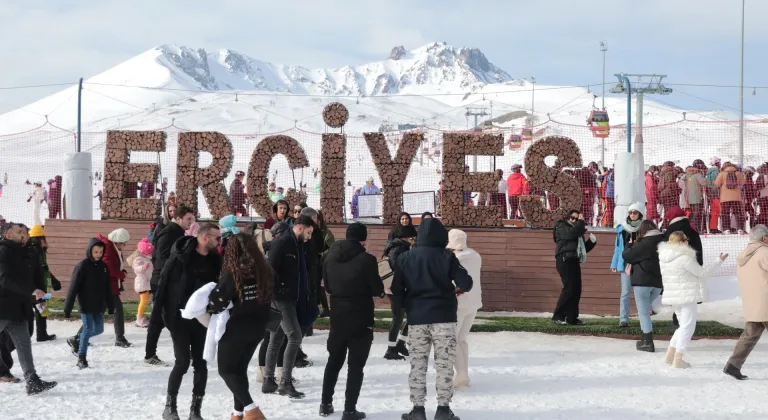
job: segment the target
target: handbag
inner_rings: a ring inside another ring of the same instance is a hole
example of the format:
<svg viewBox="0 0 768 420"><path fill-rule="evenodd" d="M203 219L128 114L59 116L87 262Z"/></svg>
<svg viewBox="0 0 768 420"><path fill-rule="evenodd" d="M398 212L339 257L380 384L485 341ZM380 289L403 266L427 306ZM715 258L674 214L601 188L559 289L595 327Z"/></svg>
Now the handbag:
<svg viewBox="0 0 768 420"><path fill-rule="evenodd" d="M389 263L389 257L384 257L378 263L378 271L379 275L383 282L385 289L391 289L391 285L393 280L394 273Z"/></svg>
<svg viewBox="0 0 768 420"><path fill-rule="evenodd" d="M270 333L275 333L279 328L282 321L282 313L278 310L271 306L269 312L266 328Z"/></svg>

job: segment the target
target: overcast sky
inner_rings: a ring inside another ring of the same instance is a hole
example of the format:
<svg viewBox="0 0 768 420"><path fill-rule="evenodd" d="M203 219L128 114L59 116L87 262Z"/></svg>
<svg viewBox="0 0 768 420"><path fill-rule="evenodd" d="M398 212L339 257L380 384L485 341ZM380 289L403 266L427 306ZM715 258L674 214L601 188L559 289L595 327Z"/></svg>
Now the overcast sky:
<svg viewBox="0 0 768 420"><path fill-rule="evenodd" d="M668 84L739 85L741 0L487 0L483 2L452 0L271 0L267 1L205 0L119 0L36 1L4 0L0 2L0 87L69 82L96 74L157 45L171 43L210 50L229 48L262 60L313 67L335 67L385 59L395 44L412 49L432 41L445 41L457 47L467 46L480 48L492 62L519 79L535 75L538 83L552 85L576 85L600 83L602 67L599 40L608 40L607 73L611 82L615 72L668 74ZM768 77L763 69L768 62L768 25L763 24L768 11L767 0L747 0L745 79L745 108L747 113L768 113ZM738 108L738 88L671 87L681 92L659 100L688 109L717 109ZM0 89L0 113L16 108L63 88ZM703 101L686 94L699 96L719 104ZM752 96L753 86L765 87Z"/></svg>

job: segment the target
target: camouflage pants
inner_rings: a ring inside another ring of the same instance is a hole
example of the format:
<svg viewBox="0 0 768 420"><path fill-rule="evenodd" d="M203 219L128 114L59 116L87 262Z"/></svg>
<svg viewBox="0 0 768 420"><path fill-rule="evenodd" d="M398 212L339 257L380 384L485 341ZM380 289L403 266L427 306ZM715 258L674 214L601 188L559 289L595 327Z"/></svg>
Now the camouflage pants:
<svg viewBox="0 0 768 420"><path fill-rule="evenodd" d="M453 384L454 371L453 366L455 361L457 341L456 332L456 323L438 323L440 324L410 325L408 333L408 343L410 354L411 371L409 376L410 398L414 406L424 406L426 401L427 393L426 375L427 376L430 349L434 346L434 354L436 373L436 386L438 405L443 406L449 405L452 399L454 391Z"/></svg>

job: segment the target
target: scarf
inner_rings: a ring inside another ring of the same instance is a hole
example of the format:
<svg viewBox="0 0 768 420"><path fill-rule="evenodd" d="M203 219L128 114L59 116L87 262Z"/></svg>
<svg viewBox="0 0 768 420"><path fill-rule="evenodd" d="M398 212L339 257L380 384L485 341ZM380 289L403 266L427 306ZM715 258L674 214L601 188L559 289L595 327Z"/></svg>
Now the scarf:
<svg viewBox="0 0 768 420"><path fill-rule="evenodd" d="M578 240L577 253L579 260L581 264L585 263L587 260L587 253L583 236L579 236Z"/></svg>
<svg viewBox="0 0 768 420"><path fill-rule="evenodd" d="M624 230L631 233L636 233L639 229L640 225L643 221L642 218L635 221L632 220L628 218L626 222L626 223L623 224Z"/></svg>

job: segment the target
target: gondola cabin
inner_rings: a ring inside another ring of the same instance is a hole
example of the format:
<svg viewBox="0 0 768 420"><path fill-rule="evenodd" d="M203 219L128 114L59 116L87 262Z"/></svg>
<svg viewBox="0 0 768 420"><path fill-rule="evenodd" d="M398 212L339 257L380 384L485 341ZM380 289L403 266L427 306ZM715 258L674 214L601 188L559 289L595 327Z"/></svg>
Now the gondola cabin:
<svg viewBox="0 0 768 420"><path fill-rule="evenodd" d="M589 117L587 122L595 138L605 138L609 137L610 133L609 117L607 111L601 110L592 110Z"/></svg>
<svg viewBox="0 0 768 420"><path fill-rule="evenodd" d="M525 141L529 141L533 140L533 133L532 128L523 128L521 134L522 140Z"/></svg>
<svg viewBox="0 0 768 420"><path fill-rule="evenodd" d="M522 137L519 135L512 134L509 138L509 149L511 150L518 149L522 147Z"/></svg>

